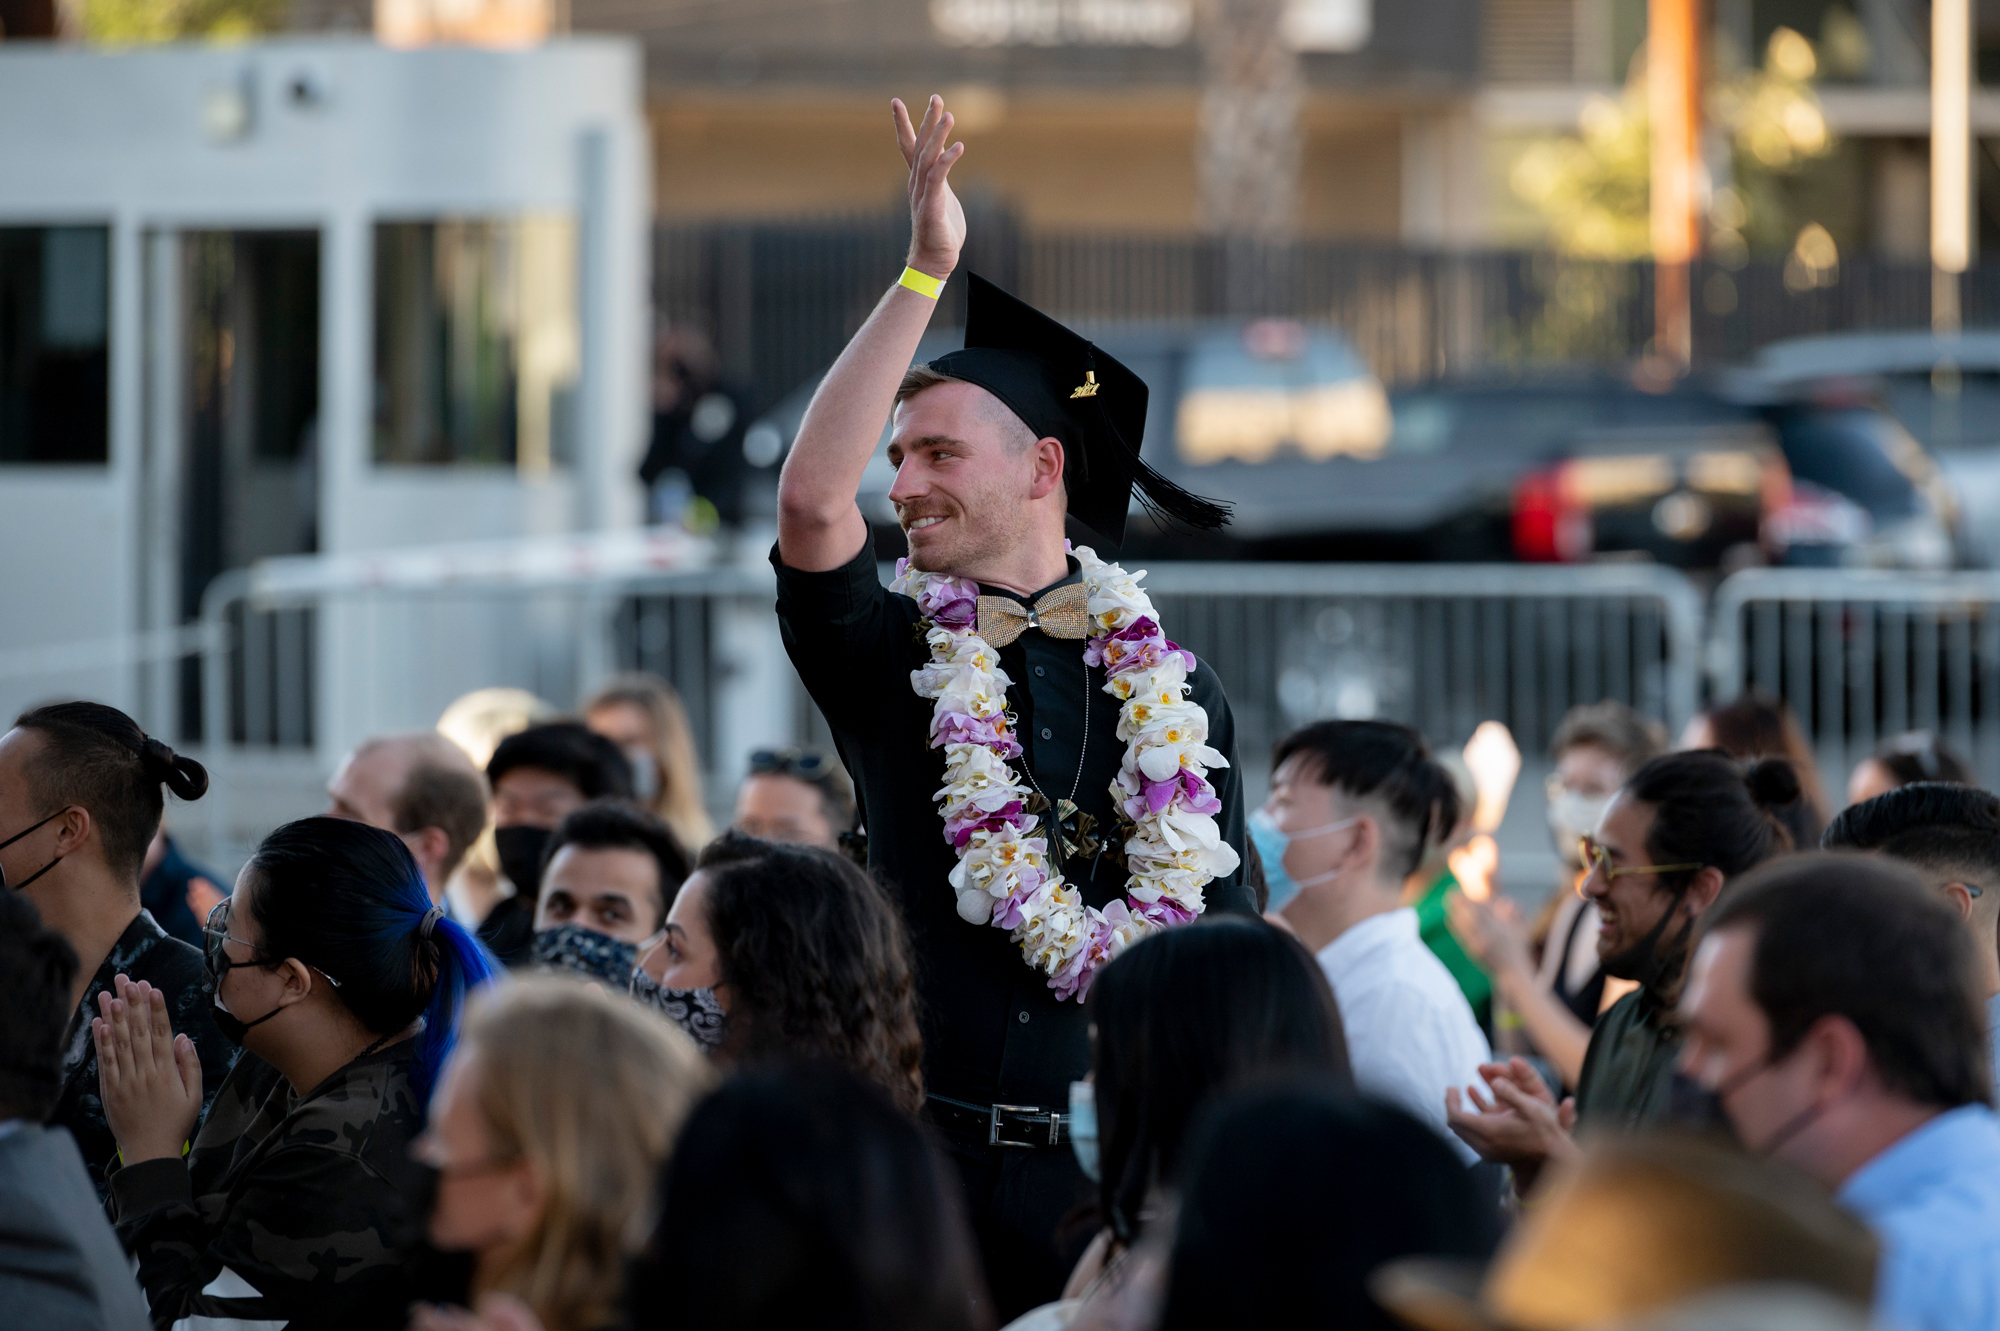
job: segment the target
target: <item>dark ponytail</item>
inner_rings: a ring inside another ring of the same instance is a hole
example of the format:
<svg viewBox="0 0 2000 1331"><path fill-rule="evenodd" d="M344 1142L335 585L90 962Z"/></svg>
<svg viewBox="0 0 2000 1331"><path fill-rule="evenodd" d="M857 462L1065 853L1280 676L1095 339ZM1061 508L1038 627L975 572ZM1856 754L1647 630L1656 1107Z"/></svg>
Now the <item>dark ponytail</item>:
<svg viewBox="0 0 2000 1331"><path fill-rule="evenodd" d="M1274 769L1293 757L1304 755L1304 775L1356 799L1371 798L1386 806L1389 817L1383 831L1382 863L1400 879L1416 871L1430 848L1449 839L1461 816L1461 796L1448 771L1435 761L1420 733L1397 723L1369 720L1335 720L1314 723L1284 738L1273 753Z"/></svg>
<svg viewBox="0 0 2000 1331"><path fill-rule="evenodd" d="M1797 803L1801 794L1799 779L1789 760L1771 757L1745 764L1713 749L1674 753L1652 760L1637 771L1624 787L1629 798L1653 806L1654 814L1646 845L1650 860L1657 864L1690 863L1715 867L1728 880L1794 846L1781 812ZM1680 891L1693 881L1694 871L1660 876L1660 886Z"/></svg>
<svg viewBox="0 0 2000 1331"><path fill-rule="evenodd" d="M467 995L497 974L497 964L475 937L433 907L420 870L399 836L350 820L315 816L284 825L268 836L248 863L255 885L248 902L270 956L297 958L337 982L336 995L365 1028L378 1035L393 1035L424 1018L411 1075L419 1097L426 1101L435 1076L454 1044Z"/></svg>
<svg viewBox="0 0 2000 1331"><path fill-rule="evenodd" d="M162 786L183 800L199 799L208 789L208 773L198 761L176 754L168 745L146 735L129 715L103 704L79 701L47 705L20 715L15 727L39 733L44 743L25 765L30 792L43 816L75 804L87 810L96 824L107 866L136 883L147 849L161 824L164 806Z"/></svg>

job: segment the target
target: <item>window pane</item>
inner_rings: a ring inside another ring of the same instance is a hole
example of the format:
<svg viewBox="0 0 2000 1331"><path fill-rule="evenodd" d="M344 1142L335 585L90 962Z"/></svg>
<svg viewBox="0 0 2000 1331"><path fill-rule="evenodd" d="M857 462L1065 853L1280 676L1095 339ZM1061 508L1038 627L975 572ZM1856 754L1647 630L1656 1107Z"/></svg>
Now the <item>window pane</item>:
<svg viewBox="0 0 2000 1331"><path fill-rule="evenodd" d="M78 227L0 227L0 463L105 463L108 459L108 226Z"/></svg>
<svg viewBox="0 0 2000 1331"><path fill-rule="evenodd" d="M510 465L533 474L567 462L579 358L576 304L576 244L574 224L563 218L524 217L381 223L375 227L375 358L374 457L378 463Z"/></svg>

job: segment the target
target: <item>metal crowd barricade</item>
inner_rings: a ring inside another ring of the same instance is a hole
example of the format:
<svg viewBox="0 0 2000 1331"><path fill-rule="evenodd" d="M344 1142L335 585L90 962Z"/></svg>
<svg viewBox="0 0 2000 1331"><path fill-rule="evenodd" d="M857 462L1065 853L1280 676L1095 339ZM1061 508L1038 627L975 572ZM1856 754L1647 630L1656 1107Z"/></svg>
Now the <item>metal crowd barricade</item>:
<svg viewBox="0 0 2000 1331"><path fill-rule="evenodd" d="M1868 570L1768 569L1744 571L1725 580L1714 595L1709 667L1714 696L1725 700L1751 688L1787 701L1813 742L1823 767L1843 773L1886 738L1911 730L1931 730L1968 758L1987 785L2000 776L2000 572L1919 574Z"/></svg>
<svg viewBox="0 0 2000 1331"><path fill-rule="evenodd" d="M712 549L675 567L651 568L627 558L468 558L463 547L451 557L416 550L370 560L277 562L218 580L205 602L201 729L220 797L193 812L211 826L213 845L240 850L255 827L318 806L318 785L344 750L368 734L430 726L451 699L472 688L511 683L568 708L615 669L650 668L681 690L715 805L727 799L752 748L829 738L782 652L774 611L773 574L765 561L720 562ZM1440 744L1458 744L1484 718L1508 722L1525 750L1538 750L1569 706L1613 697L1678 727L1696 706L1702 612L1699 594L1679 573L1652 566L1160 564L1146 578L1169 635L1205 659L1228 688L1251 795L1261 798L1271 747L1292 728L1325 717L1379 717L1411 723Z"/></svg>
<svg viewBox="0 0 2000 1331"><path fill-rule="evenodd" d="M1411 724L1439 745L1461 743L1482 719L1507 722L1524 750L1540 750L1570 706L1611 698L1678 728L1696 706L1703 616L1700 595L1684 576L1644 563L1573 566L1471 565L1255 564L1157 564L1145 581L1170 637L1208 661L1229 691L1240 751L1255 771L1283 734L1312 720L1330 717L1379 717Z"/></svg>

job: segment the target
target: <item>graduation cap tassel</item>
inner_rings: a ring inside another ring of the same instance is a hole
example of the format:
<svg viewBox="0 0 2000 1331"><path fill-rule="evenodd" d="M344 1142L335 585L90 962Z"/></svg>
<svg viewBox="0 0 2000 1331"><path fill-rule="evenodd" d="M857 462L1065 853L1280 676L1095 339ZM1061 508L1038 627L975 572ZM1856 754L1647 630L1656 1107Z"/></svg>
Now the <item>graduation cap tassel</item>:
<svg viewBox="0 0 2000 1331"><path fill-rule="evenodd" d="M1232 515L1232 506L1199 496L1172 481L1146 463L1120 430L1099 399L1096 404L1107 436L1115 441L1125 458L1136 492L1147 511L1157 519L1169 519L1196 530L1216 531L1227 525Z"/></svg>

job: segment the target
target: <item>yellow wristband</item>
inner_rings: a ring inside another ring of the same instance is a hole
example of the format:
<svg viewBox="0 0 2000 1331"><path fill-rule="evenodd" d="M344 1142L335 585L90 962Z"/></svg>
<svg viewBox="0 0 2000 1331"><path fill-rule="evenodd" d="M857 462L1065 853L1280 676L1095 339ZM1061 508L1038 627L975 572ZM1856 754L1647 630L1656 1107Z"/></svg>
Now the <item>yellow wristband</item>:
<svg viewBox="0 0 2000 1331"><path fill-rule="evenodd" d="M933 300L937 300L945 284L943 280L906 266L899 279L899 284Z"/></svg>

